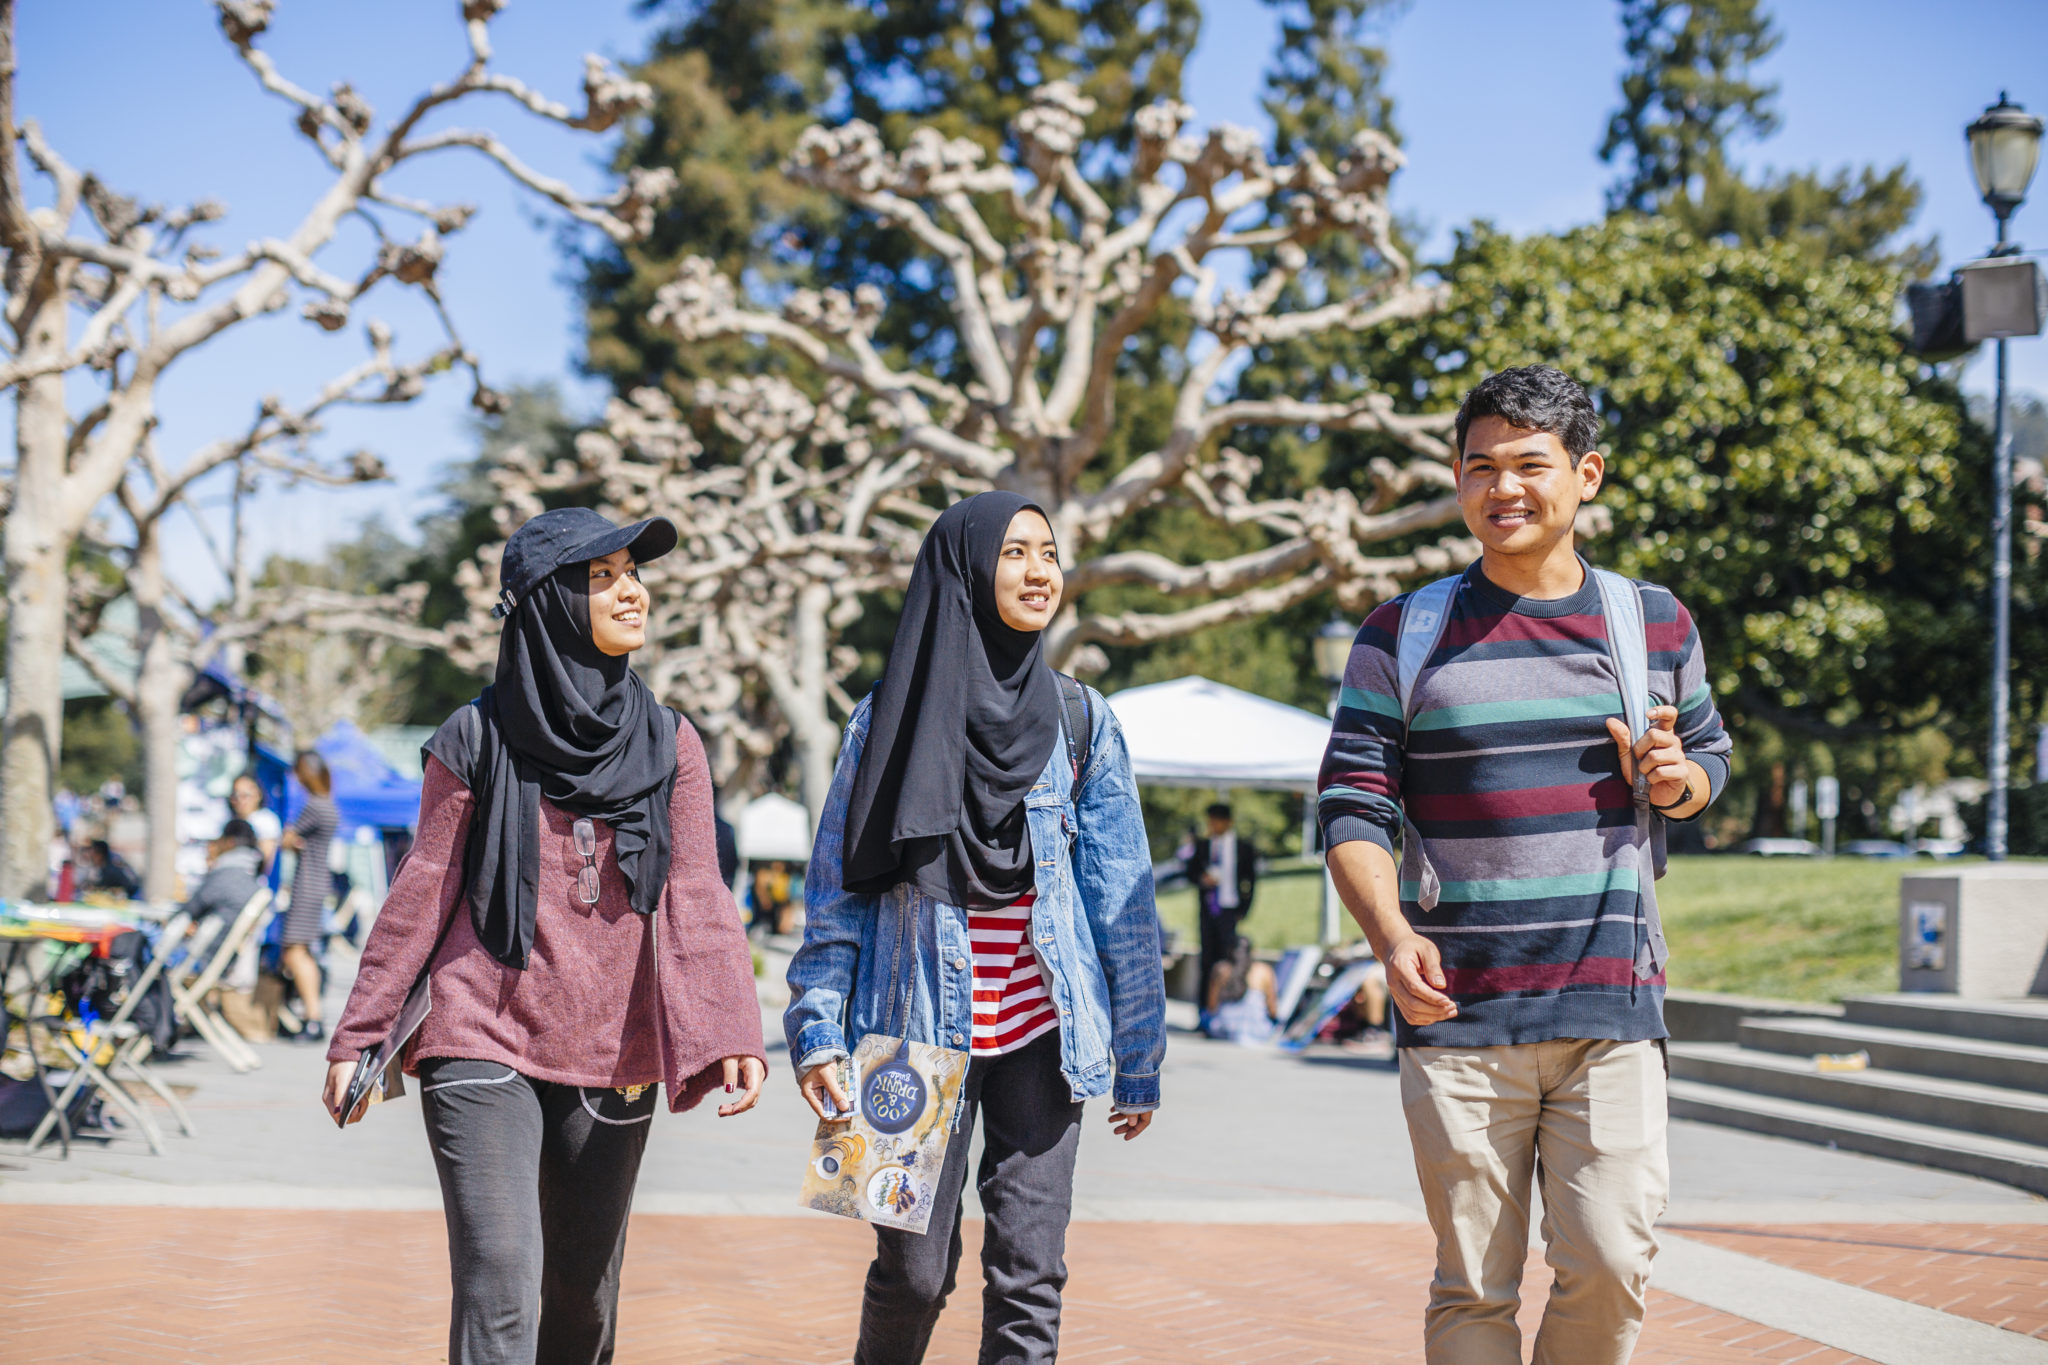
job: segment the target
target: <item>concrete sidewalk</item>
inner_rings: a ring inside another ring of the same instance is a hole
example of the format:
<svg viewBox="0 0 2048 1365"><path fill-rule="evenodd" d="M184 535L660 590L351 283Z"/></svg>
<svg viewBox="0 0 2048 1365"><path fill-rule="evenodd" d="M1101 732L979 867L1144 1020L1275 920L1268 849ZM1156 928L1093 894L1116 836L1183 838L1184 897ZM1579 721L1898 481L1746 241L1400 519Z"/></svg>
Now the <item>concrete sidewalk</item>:
<svg viewBox="0 0 2048 1365"><path fill-rule="evenodd" d="M436 1359L445 1317L446 1274L435 1178L411 1096L341 1133L319 1108L320 1052L280 1042L263 1048L264 1068L239 1077L201 1056L166 1064L201 1129L154 1159L136 1138L80 1142L69 1161L0 1142L1 1259L33 1271L0 1287L33 1311L0 1313L0 1359ZM1105 1105L1091 1105L1078 1179L1065 1358L1076 1360L1416 1360L1432 1254L1390 1062L1331 1051L1290 1059L1175 1033L1164 1077L1166 1106L1151 1132L1130 1145L1109 1138ZM2004 1186L1681 1121L1672 1126L1674 1197L1640 1360L2048 1361L2048 1203ZM707 1110L656 1119L636 1203L620 1360L844 1360L870 1240L866 1230L794 1206L812 1122L775 1047L769 1085L756 1113L721 1121ZM405 1290L378 1320L392 1335L352 1340L343 1324L366 1285L398 1273ZM208 1329L173 1330L174 1353L141 1350L136 1333L195 1302L209 1304ZM940 1331L947 1359L971 1359L975 1296L965 1288ZM29 1322L68 1322L69 1354L27 1334ZM1540 1313L1548 1275L1533 1252L1525 1317Z"/></svg>

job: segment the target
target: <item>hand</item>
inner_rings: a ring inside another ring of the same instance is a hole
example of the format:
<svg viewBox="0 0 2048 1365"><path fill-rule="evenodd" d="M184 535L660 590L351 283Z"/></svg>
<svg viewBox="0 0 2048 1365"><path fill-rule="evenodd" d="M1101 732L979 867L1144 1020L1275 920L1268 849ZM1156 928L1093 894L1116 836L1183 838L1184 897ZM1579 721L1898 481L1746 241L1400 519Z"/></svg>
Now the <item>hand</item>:
<svg viewBox="0 0 2048 1365"><path fill-rule="evenodd" d="M1148 1129L1157 1111L1124 1112L1112 1110L1108 1119L1114 1133L1126 1141L1132 1140Z"/></svg>
<svg viewBox="0 0 2048 1365"><path fill-rule="evenodd" d="M302 839L296 829L286 829L282 834L280 843L282 848L292 851L300 851L303 846Z"/></svg>
<svg viewBox="0 0 2048 1365"><path fill-rule="evenodd" d="M1419 1027L1456 1017L1458 1013L1457 1003L1444 993L1447 983L1437 945L1422 935L1411 934L1392 944L1385 963L1388 987L1398 1008L1411 1026Z"/></svg>
<svg viewBox="0 0 2048 1365"><path fill-rule="evenodd" d="M1624 778L1632 787L1639 767L1647 778L1649 801L1656 806L1673 806L1683 795L1692 771L1680 741L1671 727L1677 723L1677 709L1671 705L1650 708L1647 718L1648 730L1631 746L1626 723L1611 717L1605 723L1617 747Z"/></svg>
<svg viewBox="0 0 2048 1365"><path fill-rule="evenodd" d="M726 1057L722 1062L724 1087L727 1094L732 1094L736 1085L741 1086L742 1092L739 1097L720 1106L717 1112L719 1117L731 1117L747 1111L756 1105L765 1076L765 1066L759 1058L748 1056Z"/></svg>
<svg viewBox="0 0 2048 1365"><path fill-rule="evenodd" d="M800 1080L800 1089L803 1097L820 1119L827 1122L841 1122L851 1120L853 1105L840 1087L838 1075L840 1067L838 1059L811 1068ZM827 1096L832 1102L832 1108L837 1112L828 1114L824 1100Z"/></svg>
<svg viewBox="0 0 2048 1365"><path fill-rule="evenodd" d="M322 1091L323 1105L331 1119L338 1114L357 1066L355 1061L338 1061L330 1064ZM366 1092L347 1121L352 1124L361 1120L370 1102L370 1095Z"/></svg>

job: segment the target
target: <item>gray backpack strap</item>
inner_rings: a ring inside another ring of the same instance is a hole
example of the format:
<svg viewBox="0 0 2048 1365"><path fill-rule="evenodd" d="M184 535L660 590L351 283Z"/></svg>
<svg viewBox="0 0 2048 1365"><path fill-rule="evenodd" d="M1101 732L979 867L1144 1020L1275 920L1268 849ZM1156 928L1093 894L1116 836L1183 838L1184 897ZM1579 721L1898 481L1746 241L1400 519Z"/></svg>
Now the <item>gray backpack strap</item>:
<svg viewBox="0 0 2048 1365"><path fill-rule="evenodd" d="M1419 676L1440 644L1463 575L1453 575L1435 581L1411 593L1403 606L1396 642L1397 687L1404 728L1412 721L1414 689ZM1402 881L1412 881L1418 886L1418 905L1425 911L1433 910L1440 900L1441 883L1426 854L1420 834L1406 815L1404 803Z"/></svg>
<svg viewBox="0 0 2048 1365"><path fill-rule="evenodd" d="M1600 594L1610 653L1617 673L1624 716L1631 738L1639 740L1648 728L1648 712L1652 703L1648 682L1648 653L1644 611L1638 585L1620 574L1597 568L1593 570ZM1655 884L1666 868L1666 826L1649 805L1647 780L1638 772L1633 797L1640 847L1647 851L1647 866L1638 867L1640 905L1642 910L1634 968L1639 980L1654 978L1669 958L1656 898Z"/></svg>

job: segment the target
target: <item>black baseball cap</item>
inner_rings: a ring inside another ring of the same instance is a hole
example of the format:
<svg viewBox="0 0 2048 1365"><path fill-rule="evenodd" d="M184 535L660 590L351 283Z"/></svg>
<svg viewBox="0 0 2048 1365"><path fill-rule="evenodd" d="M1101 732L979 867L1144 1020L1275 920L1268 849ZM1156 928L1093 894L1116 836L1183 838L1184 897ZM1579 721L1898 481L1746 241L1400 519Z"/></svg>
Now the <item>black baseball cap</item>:
<svg viewBox="0 0 2048 1365"><path fill-rule="evenodd" d="M524 524L510 536L501 559L501 594L493 614L503 618L538 582L564 565L602 558L622 549L630 549L636 564L645 564L670 552L678 543L678 531L666 517L654 517L621 527L590 508L573 507L545 511Z"/></svg>

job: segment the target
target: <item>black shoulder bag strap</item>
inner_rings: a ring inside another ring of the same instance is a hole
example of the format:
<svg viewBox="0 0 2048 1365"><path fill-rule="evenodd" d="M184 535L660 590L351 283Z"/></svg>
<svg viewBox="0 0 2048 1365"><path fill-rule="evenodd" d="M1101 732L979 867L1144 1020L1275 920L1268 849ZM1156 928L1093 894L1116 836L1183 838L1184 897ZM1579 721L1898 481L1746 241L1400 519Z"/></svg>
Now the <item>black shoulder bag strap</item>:
<svg viewBox="0 0 2048 1365"><path fill-rule="evenodd" d="M1092 743L1092 706L1086 688L1077 680L1063 673L1055 673L1061 696L1066 744L1073 773L1072 799L1078 803Z"/></svg>

